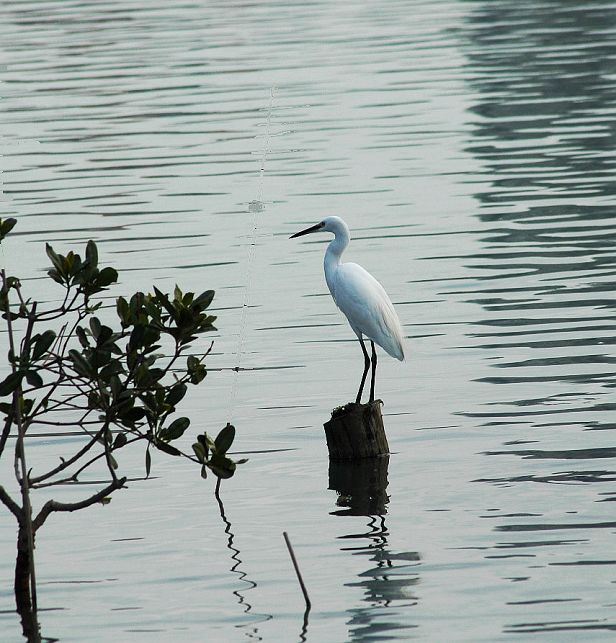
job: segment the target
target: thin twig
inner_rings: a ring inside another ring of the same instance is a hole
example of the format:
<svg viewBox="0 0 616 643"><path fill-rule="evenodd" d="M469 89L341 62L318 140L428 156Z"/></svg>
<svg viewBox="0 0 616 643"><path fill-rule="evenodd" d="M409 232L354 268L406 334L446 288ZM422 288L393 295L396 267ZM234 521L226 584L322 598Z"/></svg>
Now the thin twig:
<svg viewBox="0 0 616 643"><path fill-rule="evenodd" d="M306 612L310 611L311 607L311 603L300 571L294 552L287 533L286 530L283 534L296 574L304 597L306 605Z"/></svg>
<svg viewBox="0 0 616 643"><path fill-rule="evenodd" d="M35 485L55 475L70 466L78 460L97 443L98 439L102 435L100 431L90 439L91 440L74 455L70 458L61 462L61 464L41 475L30 479L31 484Z"/></svg>
<svg viewBox="0 0 616 643"><path fill-rule="evenodd" d="M38 481L30 486L33 488L39 489L47 487L54 486L63 484L79 482L78 478L81 473L95 462L106 456L102 451L101 453L91 459L83 466L74 473L65 478L54 480L50 482L41 482L48 477L48 473L35 479ZM145 437L140 435L132 439L128 439L124 447L137 441L145 439ZM185 454L181 453L184 457L196 462L200 462L195 458L193 458ZM53 471L54 475L66 467L62 466Z"/></svg>

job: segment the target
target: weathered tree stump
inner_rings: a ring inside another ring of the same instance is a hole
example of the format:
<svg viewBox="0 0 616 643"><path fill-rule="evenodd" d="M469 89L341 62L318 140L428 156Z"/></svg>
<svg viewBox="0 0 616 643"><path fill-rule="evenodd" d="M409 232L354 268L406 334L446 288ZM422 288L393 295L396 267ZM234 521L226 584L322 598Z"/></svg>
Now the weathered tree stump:
<svg viewBox="0 0 616 643"><path fill-rule="evenodd" d="M330 459L335 460L352 460L389 454L389 449L382 418L381 410L382 400L376 400L367 404L351 403L333 410L332 417L324 426Z"/></svg>

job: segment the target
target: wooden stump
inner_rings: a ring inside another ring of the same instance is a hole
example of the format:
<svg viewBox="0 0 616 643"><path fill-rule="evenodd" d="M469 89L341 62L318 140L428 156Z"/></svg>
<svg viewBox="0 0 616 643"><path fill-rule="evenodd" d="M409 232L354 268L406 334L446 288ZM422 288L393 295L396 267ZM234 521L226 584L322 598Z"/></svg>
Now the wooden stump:
<svg viewBox="0 0 616 643"><path fill-rule="evenodd" d="M389 450L381 413L382 400L376 400L367 404L351 403L333 410L331 419L324 424L329 455L332 460L350 460L373 457L388 454Z"/></svg>

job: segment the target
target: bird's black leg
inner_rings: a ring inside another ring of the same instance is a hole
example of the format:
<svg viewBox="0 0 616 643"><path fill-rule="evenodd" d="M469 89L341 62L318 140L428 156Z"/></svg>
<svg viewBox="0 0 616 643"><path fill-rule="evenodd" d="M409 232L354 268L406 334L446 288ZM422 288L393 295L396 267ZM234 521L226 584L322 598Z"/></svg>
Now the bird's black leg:
<svg viewBox="0 0 616 643"><path fill-rule="evenodd" d="M370 397L369 401L372 402L374 401L375 376L376 373L377 359L374 342L372 340L370 341L372 352L372 369L371 378Z"/></svg>
<svg viewBox="0 0 616 643"><path fill-rule="evenodd" d="M364 356L364 369L359 389L356 400L357 405L361 403L361 398L365 382L370 365L370 358L367 351L362 338L359 335L358 337Z"/></svg>

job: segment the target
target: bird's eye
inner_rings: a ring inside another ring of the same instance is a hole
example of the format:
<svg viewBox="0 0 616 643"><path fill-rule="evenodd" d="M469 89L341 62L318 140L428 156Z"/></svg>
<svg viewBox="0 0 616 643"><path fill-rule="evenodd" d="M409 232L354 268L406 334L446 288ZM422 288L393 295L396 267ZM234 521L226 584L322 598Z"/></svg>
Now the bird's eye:
<svg viewBox="0 0 616 643"><path fill-rule="evenodd" d="M325 222L323 221L321 221L319 225L320 227L324 227L325 226Z"/></svg>

